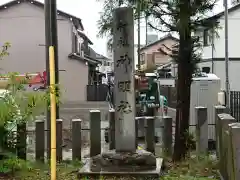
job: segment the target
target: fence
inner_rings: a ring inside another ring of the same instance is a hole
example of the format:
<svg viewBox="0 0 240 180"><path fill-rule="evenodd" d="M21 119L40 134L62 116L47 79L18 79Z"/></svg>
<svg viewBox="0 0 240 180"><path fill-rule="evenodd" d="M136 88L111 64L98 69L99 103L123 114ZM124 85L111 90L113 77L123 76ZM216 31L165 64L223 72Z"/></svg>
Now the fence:
<svg viewBox="0 0 240 180"><path fill-rule="evenodd" d="M68 159L77 160L82 160L82 151L84 147L84 143L88 143L89 147L88 151L90 151L84 155L90 154L88 156L92 157L101 153L103 148L102 146L102 130L106 129L101 127L101 112L98 110L90 110L90 114L89 127L86 127L86 124L79 119L72 119L71 124L71 129L63 129L62 126L63 120L57 120L57 138L56 140L57 144L56 148L57 158L58 161L62 161L64 149L72 150L68 152ZM27 159L27 155L29 152L36 161L44 161L46 156L46 152L50 153L50 149L46 149L46 135L45 124L44 120L35 120L35 127L27 131L26 124L22 124L18 126L17 131L17 156L22 159ZM155 136L154 117L150 118L147 118L146 125L144 129L145 133L145 149L155 154ZM163 120L164 124L163 129L163 144L165 152L171 153L172 149L172 117L164 117ZM104 147L110 150L115 148L115 138L114 111L109 111L109 127L108 131L109 138L109 142L108 146ZM136 137L138 137L138 127L139 121L146 120L146 117L136 118ZM139 145L136 143L136 147ZM30 146L32 148L26 148Z"/></svg>
<svg viewBox="0 0 240 180"><path fill-rule="evenodd" d="M240 121L240 91L231 91L230 94L230 105L231 115L236 118L237 121Z"/></svg>
<svg viewBox="0 0 240 180"><path fill-rule="evenodd" d="M239 122L238 124L236 119L230 115L225 113L217 113L216 116L216 130L217 152L217 156L219 160L220 169L220 173L222 177L222 179L229 180L239 180L240 178L240 156L239 152L240 144L240 124Z"/></svg>
<svg viewBox="0 0 240 180"><path fill-rule="evenodd" d="M87 101L106 101L108 90L108 86L104 84L100 84L98 85L87 85L86 87L87 97Z"/></svg>
<svg viewBox="0 0 240 180"><path fill-rule="evenodd" d="M177 102L177 94L176 87L165 87L161 86L160 89L160 91L161 95L165 96L167 98L168 102L168 106L172 108L176 108Z"/></svg>

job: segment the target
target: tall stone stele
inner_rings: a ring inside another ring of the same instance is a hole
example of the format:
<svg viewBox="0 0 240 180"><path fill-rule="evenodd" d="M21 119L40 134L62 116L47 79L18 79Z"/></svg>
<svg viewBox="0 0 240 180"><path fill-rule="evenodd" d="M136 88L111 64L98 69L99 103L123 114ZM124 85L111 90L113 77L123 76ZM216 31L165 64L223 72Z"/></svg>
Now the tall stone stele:
<svg viewBox="0 0 240 180"><path fill-rule="evenodd" d="M133 8L119 8L114 11L113 40L114 65L115 75L114 83L115 85L114 89L115 101L115 128L116 150L118 152L135 152L136 148L135 121L135 102L134 79L134 31Z"/></svg>
<svg viewBox="0 0 240 180"><path fill-rule="evenodd" d="M114 10L114 15L113 38L114 42L113 44L115 77L114 84L115 106L115 150L113 149L95 156L91 158L90 167L92 172L96 172L102 175L122 175L126 176L139 174L139 172L144 172L148 171L146 175L152 174L159 177L161 162L160 160L157 161L153 153L142 150L136 150L135 120L135 102L134 79L134 38L133 15L133 8L119 8ZM80 173L84 176L84 168ZM86 174L90 171L86 171Z"/></svg>

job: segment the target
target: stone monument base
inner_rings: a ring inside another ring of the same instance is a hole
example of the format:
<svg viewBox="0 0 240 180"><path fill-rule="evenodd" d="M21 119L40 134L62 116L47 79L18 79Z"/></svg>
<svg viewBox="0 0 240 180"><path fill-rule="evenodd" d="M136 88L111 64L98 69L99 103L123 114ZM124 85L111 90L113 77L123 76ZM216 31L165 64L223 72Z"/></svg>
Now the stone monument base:
<svg viewBox="0 0 240 180"><path fill-rule="evenodd" d="M86 177L97 179L101 176L112 178L115 177L124 177L128 176L141 178L141 177L145 179L146 177L150 178L154 178L158 179L160 177L163 160L161 158L157 158L151 153L144 150L137 150L136 152L130 153L121 152L117 152L113 151L109 151L96 156L88 160L86 164L81 168L78 174L79 179Z"/></svg>

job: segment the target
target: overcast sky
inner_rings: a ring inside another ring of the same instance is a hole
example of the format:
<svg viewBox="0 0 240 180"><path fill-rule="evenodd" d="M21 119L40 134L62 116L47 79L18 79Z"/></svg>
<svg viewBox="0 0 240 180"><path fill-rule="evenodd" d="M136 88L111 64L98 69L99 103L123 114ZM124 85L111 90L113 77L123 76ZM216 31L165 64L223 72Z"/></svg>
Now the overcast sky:
<svg viewBox="0 0 240 180"><path fill-rule="evenodd" d="M103 11L102 10L102 6L103 6L101 2L97 2L97 0L57 0L58 9L81 18L84 26L86 35L92 40L94 44L93 47L95 51L101 54L106 55L106 44L107 40L106 38L100 39L102 38L97 38L97 34L98 30L97 21L100 17L99 12ZM223 8L222 7L222 0L219 0L218 4L214 13L220 12ZM142 25L142 30L141 43L145 42L144 22ZM0 0L0 5L10 1L11 0ZM137 42L137 33L135 33L135 42ZM39 0L37 1L44 2L44 0L43 0ZM229 2L232 0L228 0ZM161 34L158 35L161 36ZM102 1L104 0L99 0ZM153 33L155 32L150 32Z"/></svg>

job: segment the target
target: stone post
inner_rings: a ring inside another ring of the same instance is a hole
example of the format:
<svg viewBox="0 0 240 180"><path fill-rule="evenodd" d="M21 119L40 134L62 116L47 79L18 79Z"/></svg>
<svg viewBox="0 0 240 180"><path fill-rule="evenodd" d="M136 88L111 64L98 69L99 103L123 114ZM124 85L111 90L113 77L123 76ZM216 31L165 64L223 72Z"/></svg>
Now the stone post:
<svg viewBox="0 0 240 180"><path fill-rule="evenodd" d="M227 176L229 180L235 179L234 176L234 165L233 152L232 135L232 127L233 127L239 123L232 123L230 124L229 124L226 131L225 130L226 138L226 143L227 149L226 147L227 151L226 162L227 172Z"/></svg>
<svg viewBox="0 0 240 180"><path fill-rule="evenodd" d="M216 148L216 152L218 159L219 157L219 121L218 114L225 113L226 113L226 108L225 106L217 105L219 106L215 106L215 132Z"/></svg>
<svg viewBox="0 0 240 180"><path fill-rule="evenodd" d="M231 178L235 180L236 180L240 179L240 157L239 153L240 145L240 123L234 123L229 125L230 127L230 139L231 139L230 143L232 148L230 149L232 150L230 156L231 156L230 158L232 162L228 163L231 165L232 163L232 166L230 167L232 171L231 172Z"/></svg>
<svg viewBox="0 0 240 180"><path fill-rule="evenodd" d="M109 111L109 148L110 150L115 149L115 111L116 110L112 109L110 110Z"/></svg>
<svg viewBox="0 0 240 180"><path fill-rule="evenodd" d="M81 121L83 120L79 119L72 119L72 160L77 160L81 161Z"/></svg>
<svg viewBox="0 0 240 180"><path fill-rule="evenodd" d="M164 116L163 119L163 125L164 127L162 132L163 142L163 152L165 156L171 156L172 154L172 142L173 144L172 139L172 117L168 116Z"/></svg>
<svg viewBox="0 0 240 180"><path fill-rule="evenodd" d="M208 125L207 112L207 108L205 107L195 107L195 111L196 129L196 150L198 155L205 154L208 152Z"/></svg>
<svg viewBox="0 0 240 180"><path fill-rule="evenodd" d="M26 148L27 144L26 143L27 136L26 123L24 122L19 123L21 124L17 124L17 154L18 158L25 160L26 160Z"/></svg>
<svg viewBox="0 0 240 180"><path fill-rule="evenodd" d="M136 141L135 144L137 150L138 147L138 129L139 123L139 119L137 116L135 119L135 129Z"/></svg>
<svg viewBox="0 0 240 180"><path fill-rule="evenodd" d="M146 150L153 153L154 155L155 151L155 118L150 116L149 117L145 117L146 125L147 123L145 138Z"/></svg>
<svg viewBox="0 0 240 180"><path fill-rule="evenodd" d="M56 122L56 158L57 162L61 162L63 158L62 151L62 128L63 120L61 119L57 119Z"/></svg>
<svg viewBox="0 0 240 180"><path fill-rule="evenodd" d="M36 161L39 161L44 162L45 146L45 129L44 120L36 120L35 123L35 137L36 135L35 140L35 157Z"/></svg>
<svg viewBox="0 0 240 180"><path fill-rule="evenodd" d="M227 160L227 151L226 136L225 132L227 129L229 124L234 123L236 122L235 118L228 114L223 113L218 115L219 119L219 153L220 172L224 179L227 179L228 175L227 172L227 168L226 164Z"/></svg>
<svg viewBox="0 0 240 180"><path fill-rule="evenodd" d="M101 114L99 110L90 110L90 157L91 157L95 156L101 153Z"/></svg>
<svg viewBox="0 0 240 180"><path fill-rule="evenodd" d="M115 75L114 82L115 86L114 91L114 97L116 106L115 113L115 127L116 149L117 152L136 152L136 143L135 120L135 94L134 85L135 81L134 76L134 30L133 9L125 7L121 8L115 9L113 16L114 20L113 29L114 38L113 36L114 62L114 71Z"/></svg>

